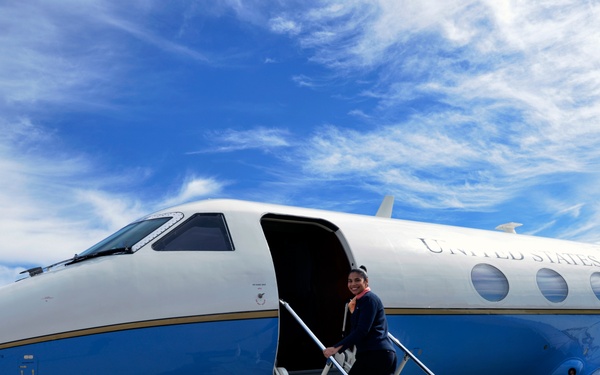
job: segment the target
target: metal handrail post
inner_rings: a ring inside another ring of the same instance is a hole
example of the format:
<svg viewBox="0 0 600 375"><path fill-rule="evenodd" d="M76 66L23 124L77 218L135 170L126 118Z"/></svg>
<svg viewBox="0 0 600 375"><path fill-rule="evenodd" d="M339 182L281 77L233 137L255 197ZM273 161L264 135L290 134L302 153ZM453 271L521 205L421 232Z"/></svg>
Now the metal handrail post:
<svg viewBox="0 0 600 375"><path fill-rule="evenodd" d="M399 375L403 370L405 366L410 358L409 358L408 354L405 353L402 360L394 373L394 375Z"/></svg>
<svg viewBox="0 0 600 375"><path fill-rule="evenodd" d="M328 374L330 369L331 369L332 363L331 361L327 361L327 362L324 368L321 373L321 375L326 375Z"/></svg>
<svg viewBox="0 0 600 375"><path fill-rule="evenodd" d="M388 337L410 357L423 371L429 375L435 375L432 371L427 368L424 364L397 339L390 333L388 331Z"/></svg>
<svg viewBox="0 0 600 375"><path fill-rule="evenodd" d="M280 303L286 308L309 335L313 340L320 348L322 351L326 348L314 334L310 329L295 312L288 303L280 299ZM338 369L342 375L348 375L340 364L334 359L332 355L329 359Z"/></svg>

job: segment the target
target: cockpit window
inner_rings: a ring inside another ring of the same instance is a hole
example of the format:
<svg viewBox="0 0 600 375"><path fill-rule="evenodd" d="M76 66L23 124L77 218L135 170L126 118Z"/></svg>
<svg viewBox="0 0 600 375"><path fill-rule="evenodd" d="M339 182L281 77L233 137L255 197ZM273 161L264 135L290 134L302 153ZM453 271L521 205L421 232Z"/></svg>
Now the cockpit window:
<svg viewBox="0 0 600 375"><path fill-rule="evenodd" d="M152 245L153 249L159 251L230 251L234 249L223 215L219 213L199 213L194 215L180 226Z"/></svg>
<svg viewBox="0 0 600 375"><path fill-rule="evenodd" d="M113 234L85 251L77 255L77 257L84 257L99 253L117 249L126 249L133 253L158 236L183 218L183 214L179 212L170 212L172 213L155 214L128 225Z"/></svg>

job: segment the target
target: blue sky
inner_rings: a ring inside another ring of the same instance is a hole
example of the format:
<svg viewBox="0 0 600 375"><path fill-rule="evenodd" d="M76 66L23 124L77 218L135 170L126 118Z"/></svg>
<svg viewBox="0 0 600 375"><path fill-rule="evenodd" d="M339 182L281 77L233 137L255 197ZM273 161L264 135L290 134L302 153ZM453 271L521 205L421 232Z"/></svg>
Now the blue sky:
<svg viewBox="0 0 600 375"><path fill-rule="evenodd" d="M0 3L0 133L1 215L0 283L10 282L26 267L49 264L73 256L135 218L165 207L190 200L226 197L374 215L384 195L395 195L394 217L493 230L497 225L511 221L523 223L519 233L600 243L600 48L599 1L520 2L431 0L425 1L236 1L109 1L93 0L29 1L7 0Z"/></svg>

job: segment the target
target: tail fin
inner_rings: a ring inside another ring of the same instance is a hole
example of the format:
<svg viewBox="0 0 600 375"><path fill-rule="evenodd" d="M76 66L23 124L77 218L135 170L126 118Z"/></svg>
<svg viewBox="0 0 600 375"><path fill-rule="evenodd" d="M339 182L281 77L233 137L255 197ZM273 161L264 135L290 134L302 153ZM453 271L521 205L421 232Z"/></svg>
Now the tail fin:
<svg viewBox="0 0 600 375"><path fill-rule="evenodd" d="M386 195L383 200L375 216L380 217L382 217L391 218L392 214L393 207L394 201L394 197L389 195Z"/></svg>

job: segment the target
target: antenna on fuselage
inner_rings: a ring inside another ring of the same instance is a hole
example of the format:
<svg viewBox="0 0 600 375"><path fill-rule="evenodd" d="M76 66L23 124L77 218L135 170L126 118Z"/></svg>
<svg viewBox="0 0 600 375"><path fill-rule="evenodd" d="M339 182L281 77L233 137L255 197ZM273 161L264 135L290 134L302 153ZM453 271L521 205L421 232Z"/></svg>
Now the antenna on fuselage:
<svg viewBox="0 0 600 375"><path fill-rule="evenodd" d="M384 197L384 198L375 216L380 217L382 217L391 218L392 214L393 207L394 201L394 197L389 195L388 195Z"/></svg>
<svg viewBox="0 0 600 375"><path fill-rule="evenodd" d="M513 222L508 222L510 223L501 224L494 229L503 231L507 233L512 233L516 234L517 233L515 229L515 228L523 225L524 224Z"/></svg>

